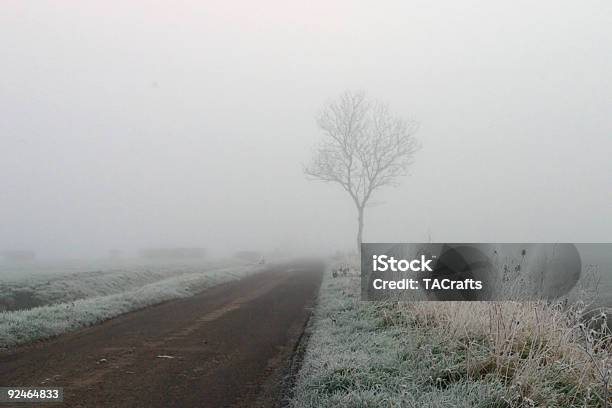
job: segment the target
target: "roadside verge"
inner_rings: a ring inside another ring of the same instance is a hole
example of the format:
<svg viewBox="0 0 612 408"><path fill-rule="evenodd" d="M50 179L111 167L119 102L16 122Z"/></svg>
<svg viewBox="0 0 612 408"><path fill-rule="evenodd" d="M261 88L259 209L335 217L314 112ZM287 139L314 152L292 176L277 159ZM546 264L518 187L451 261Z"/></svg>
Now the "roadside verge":
<svg viewBox="0 0 612 408"><path fill-rule="evenodd" d="M356 275L340 276L328 271L324 276L317 306L312 321L312 332L290 406L296 408L335 407L528 407L545 406L568 407L605 407L606 367L610 367L610 332L585 322L579 310L565 310L553 303L471 302L360 302L360 278ZM585 325L592 328L590 333L585 333Z"/></svg>

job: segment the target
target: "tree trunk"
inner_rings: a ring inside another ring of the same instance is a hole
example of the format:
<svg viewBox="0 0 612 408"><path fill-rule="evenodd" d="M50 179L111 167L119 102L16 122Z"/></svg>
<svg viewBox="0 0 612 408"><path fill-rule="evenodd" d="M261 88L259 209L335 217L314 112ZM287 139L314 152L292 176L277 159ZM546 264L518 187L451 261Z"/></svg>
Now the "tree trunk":
<svg viewBox="0 0 612 408"><path fill-rule="evenodd" d="M358 222L357 243L357 253L360 258L361 255L361 247L363 232L364 211L364 207L359 207L357 208L358 212Z"/></svg>

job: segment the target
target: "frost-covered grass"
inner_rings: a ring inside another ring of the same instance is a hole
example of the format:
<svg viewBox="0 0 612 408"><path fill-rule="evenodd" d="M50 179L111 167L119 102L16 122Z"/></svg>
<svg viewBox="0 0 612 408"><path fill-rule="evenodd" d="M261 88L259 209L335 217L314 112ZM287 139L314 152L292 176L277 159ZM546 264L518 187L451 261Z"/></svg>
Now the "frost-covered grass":
<svg viewBox="0 0 612 408"><path fill-rule="evenodd" d="M311 335L302 367L297 378L292 408L336 407L604 407L604 374L611 366L609 333L585 333L584 320L573 311L544 303L503 303L433 302L389 303L360 301L360 281L358 276L332 278L329 272L324 279L311 327Z"/></svg>
<svg viewBox="0 0 612 408"><path fill-rule="evenodd" d="M38 262L18 264L0 264L0 311L12 311L100 296L115 294L138 288L151 283L176 276L226 267L240 264L233 260L213 261L192 260L178 261L158 261L135 259L127 259L115 261L70 261Z"/></svg>
<svg viewBox="0 0 612 408"><path fill-rule="evenodd" d="M21 310L0 312L0 348L13 346L58 335L62 333L82 327L92 325L127 312L172 299L190 296L208 287L224 282L237 279L257 271L257 267L249 265L218 268L207 268L191 266L183 269L174 269L165 265L167 272L133 274L128 271L121 274L110 274L114 283L110 285L108 277L103 274L97 278L85 276L82 282L79 275L71 276L76 286L66 286L79 288L79 284L95 293L103 293L96 296L86 296L86 291L66 291L67 301ZM69 299L77 293L85 294L82 298L73 301ZM104 287L108 289L111 294L104 294Z"/></svg>
<svg viewBox="0 0 612 408"><path fill-rule="evenodd" d="M401 325L388 325L384 316L393 309L389 305L371 302L359 302L360 279L356 276L335 278L326 273L321 289L319 300L311 328L312 332L302 367L298 375L292 406L301 408L312 407L423 407L490 406L496 402L502 390L502 384L482 382L458 382L442 387L432 379L441 367L452 367L459 360L457 356L445 353L440 339Z"/></svg>

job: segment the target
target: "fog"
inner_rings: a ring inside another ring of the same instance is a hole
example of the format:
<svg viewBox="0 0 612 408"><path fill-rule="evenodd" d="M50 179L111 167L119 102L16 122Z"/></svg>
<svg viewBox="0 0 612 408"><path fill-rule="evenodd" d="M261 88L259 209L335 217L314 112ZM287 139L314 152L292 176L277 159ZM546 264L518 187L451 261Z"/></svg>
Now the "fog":
<svg viewBox="0 0 612 408"><path fill-rule="evenodd" d="M164 246L203 246L216 255L240 249L318 251L353 248L356 212L348 196L337 186L307 180L302 171L321 135L313 118L324 103L347 89L364 90L372 97L389 102L393 112L418 121L421 146L409 175L399 187L382 190L366 213L365 242L464 241L523 242L599 242L612 241L612 4L608 1L464 1L313 1L309 2L143 1L100 2L3 0L0 21L0 249L33 249L43 256L103 256L111 249L133 250Z"/></svg>

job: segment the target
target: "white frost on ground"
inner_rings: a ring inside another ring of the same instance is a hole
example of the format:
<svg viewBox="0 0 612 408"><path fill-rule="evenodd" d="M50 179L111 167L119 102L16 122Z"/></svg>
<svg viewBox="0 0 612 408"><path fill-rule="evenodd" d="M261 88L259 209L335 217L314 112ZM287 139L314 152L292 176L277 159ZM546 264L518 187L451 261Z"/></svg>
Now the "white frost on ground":
<svg viewBox="0 0 612 408"><path fill-rule="evenodd" d="M298 376L291 407L298 408L333 407L487 407L494 403L502 385L474 381L468 382L459 381L444 387L437 386L431 378L436 376L436 367L453 365L455 358L444 354L435 338L429 338L406 326L386 325L384 315L386 306L378 302L360 302L360 280L357 276L333 278L327 272L322 284L319 300L311 328L312 332L302 367Z"/></svg>
<svg viewBox="0 0 612 408"><path fill-rule="evenodd" d="M165 279L181 275L244 264L230 259L219 261L186 260L182 261L157 261L133 259L126 259L118 261L71 261L39 262L19 264L0 264L0 311L10 311L73 301L80 299L117 294Z"/></svg>
<svg viewBox="0 0 612 408"><path fill-rule="evenodd" d="M333 277L331 271L326 274L321 287L318 304L310 329L311 335L301 370L298 375L291 405L296 408L333 407L493 407L504 408L557 407L579 408L604 406L603 402L612 394L612 386L609 379L612 344L612 333L606 323L608 313L601 313L590 317L585 301L567 307L565 300L528 302L360 302L360 278L354 275ZM595 289L586 282L580 298L596 298L588 294Z"/></svg>
<svg viewBox="0 0 612 408"><path fill-rule="evenodd" d="M5 312L0 312L0 347L4 348L58 335L62 333L82 327L92 325L124 313L172 299L191 296L206 288L221 283L237 279L256 272L258 268L251 265L212 269L197 268L173 273L177 275L146 284L125 285L127 290L107 295L88 297L76 300L37 307L30 309ZM102 273L94 287L107 284ZM133 279L128 270L126 279ZM71 296L72 292L67 292L66 296ZM78 277L73 277L78 283Z"/></svg>

